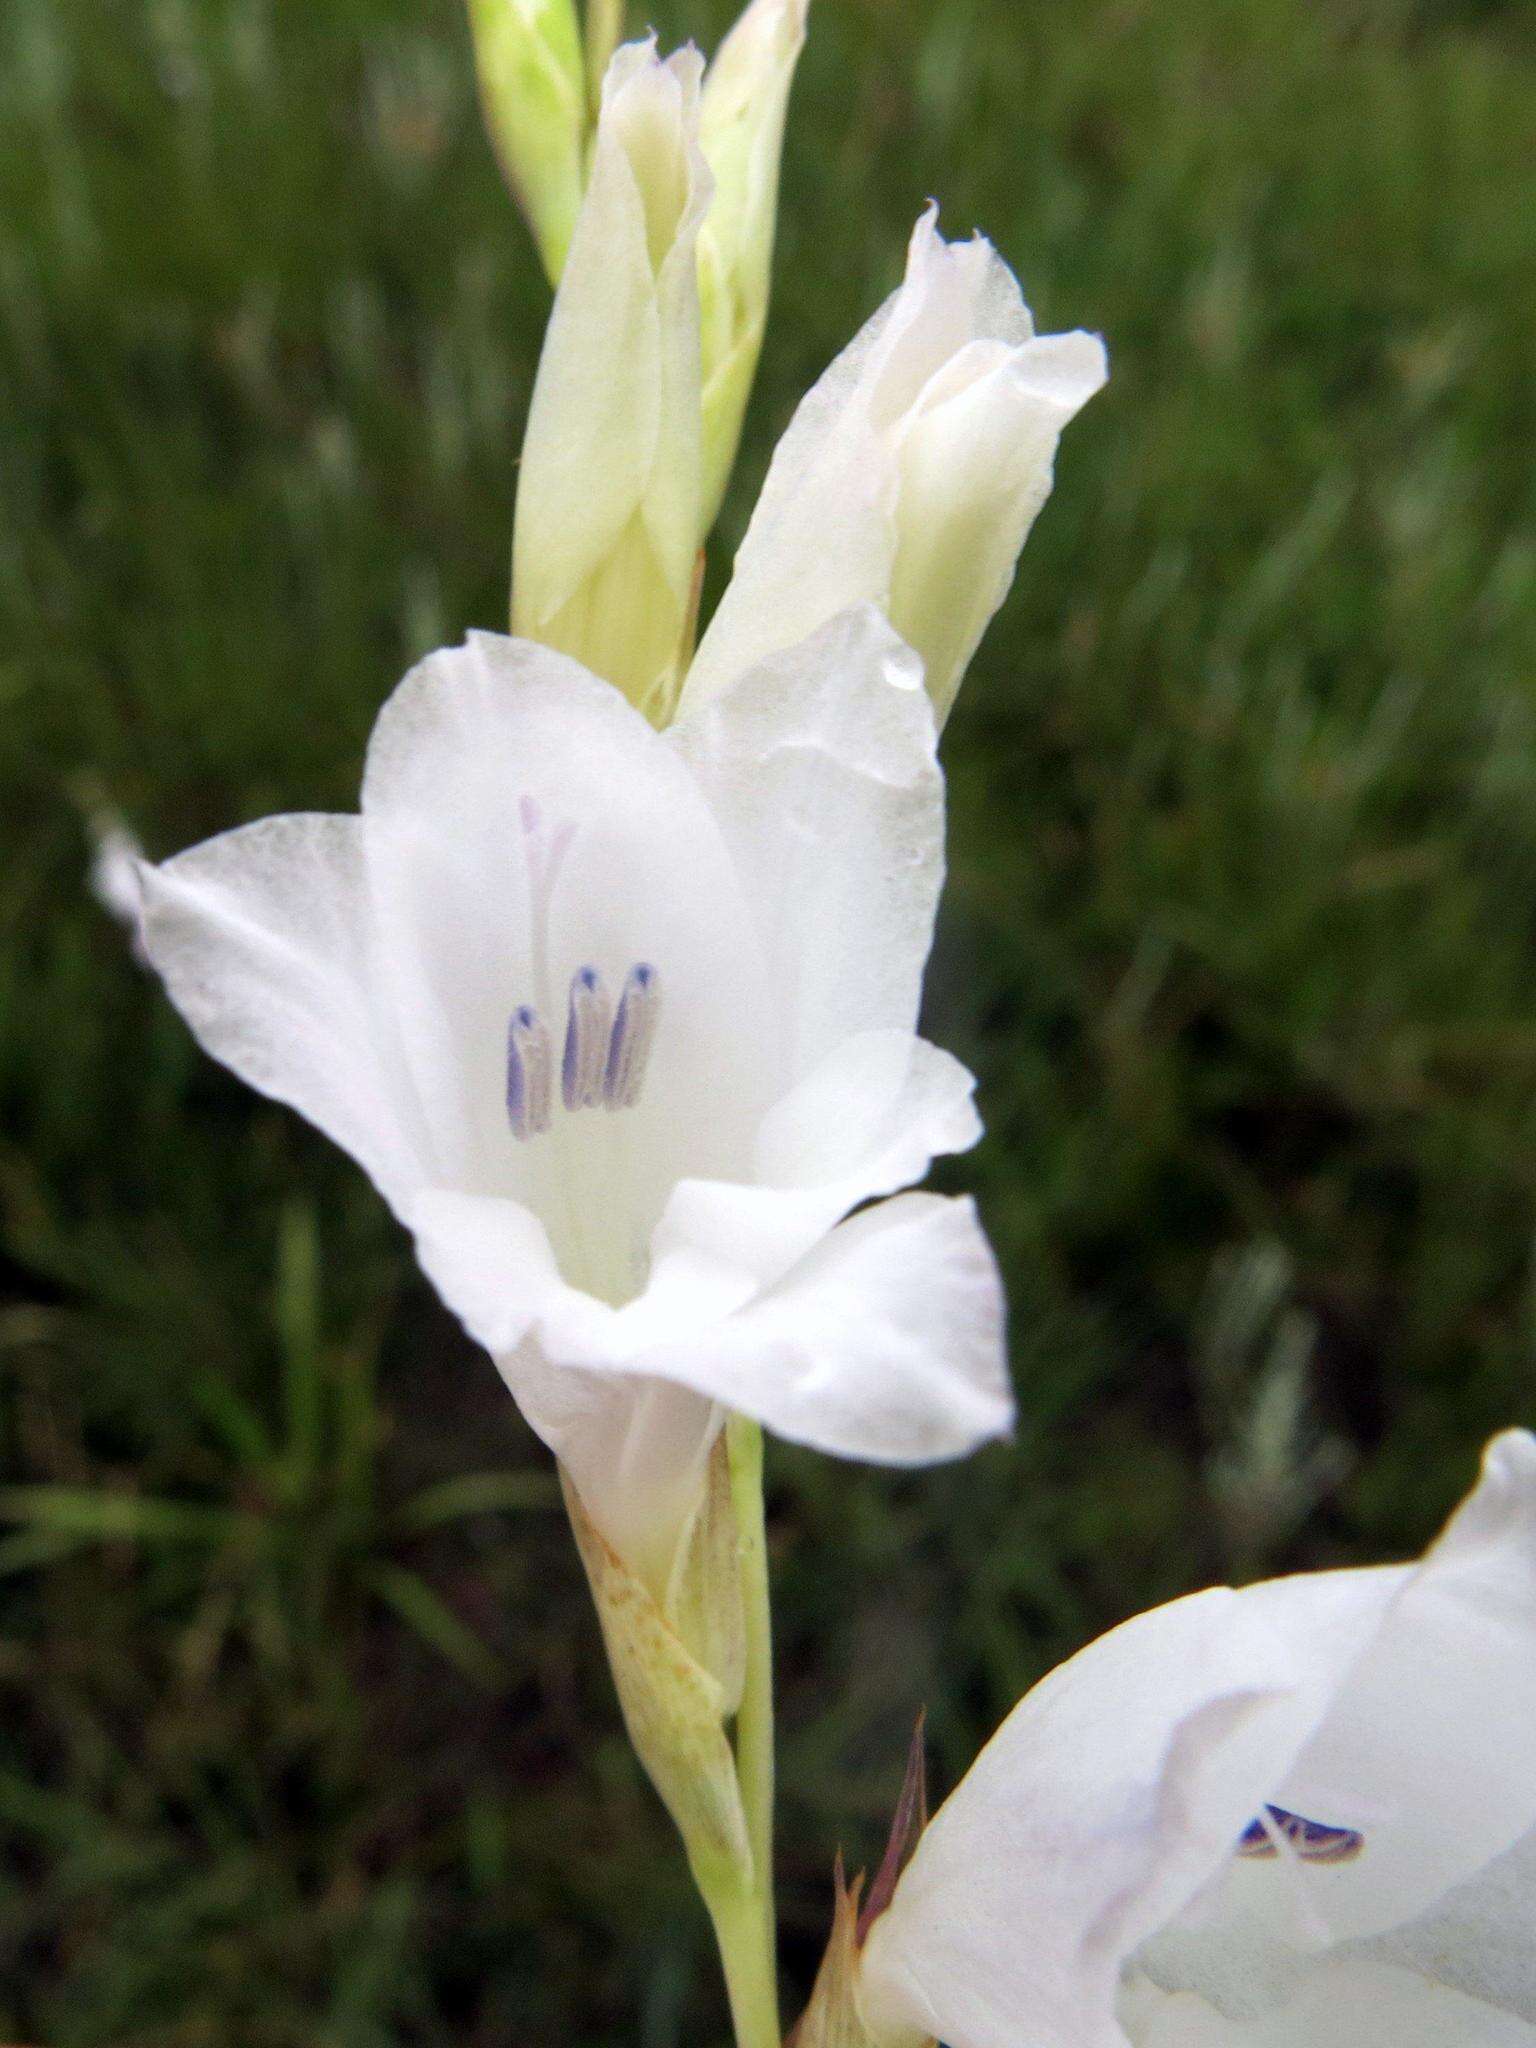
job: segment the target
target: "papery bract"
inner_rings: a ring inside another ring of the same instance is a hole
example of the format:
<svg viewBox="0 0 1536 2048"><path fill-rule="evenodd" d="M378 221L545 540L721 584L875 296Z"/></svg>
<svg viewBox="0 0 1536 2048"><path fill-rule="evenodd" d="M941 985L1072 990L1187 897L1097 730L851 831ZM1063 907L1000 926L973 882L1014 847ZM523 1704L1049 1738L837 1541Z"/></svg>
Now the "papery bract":
<svg viewBox="0 0 1536 2048"><path fill-rule="evenodd" d="M667 1594L725 1408L828 1451L906 1464L954 1456L1010 1424L997 1275L969 1202L912 1194L860 1209L921 1177L934 1154L967 1147L979 1132L965 1070L913 1034L941 874L942 784L915 661L873 612L850 613L660 735L609 686L549 649L484 635L421 664L383 708L369 749L361 817L283 816L225 835L145 873L145 942L173 997L207 1048L254 1086L292 1104L358 1158L406 1224L439 1291L494 1356L533 1425L560 1456L600 1532L659 1599Z"/></svg>
<svg viewBox="0 0 1536 2048"><path fill-rule="evenodd" d="M1536 2048L1536 1741L1536 1438L1512 1432L1490 1446L1481 1483L1418 1567L1321 1573L1196 1595L1127 1622L1041 1682L1011 1715L926 1832L863 1952L859 1989L863 2018L877 2048L935 2037L960 2048L1354 2048Z"/></svg>
<svg viewBox="0 0 1536 2048"><path fill-rule="evenodd" d="M1013 275L985 240L946 245L930 211L913 232L905 281L805 397L777 450L722 601L698 650L686 690L697 701L774 651L794 643L852 603L875 602L924 661L929 692L942 722L985 627L1007 593L1024 540L1051 487L1054 452L1061 429L1106 379L1103 344L1084 332L1038 338Z"/></svg>

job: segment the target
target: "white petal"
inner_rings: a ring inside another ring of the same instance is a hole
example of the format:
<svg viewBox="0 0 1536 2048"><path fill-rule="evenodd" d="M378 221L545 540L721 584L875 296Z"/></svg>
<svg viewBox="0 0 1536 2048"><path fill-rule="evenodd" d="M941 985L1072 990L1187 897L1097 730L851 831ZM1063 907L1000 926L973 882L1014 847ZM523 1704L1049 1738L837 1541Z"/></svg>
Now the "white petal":
<svg viewBox="0 0 1536 2048"><path fill-rule="evenodd" d="M1508 1851L1435 1903L1425 1915L1362 1945L1366 1953L1425 1971L1468 1994L1509 2010L1536 2026L1536 1881L1536 1830L1530 1831Z"/></svg>
<svg viewBox="0 0 1536 2048"><path fill-rule="evenodd" d="M1251 2021L1232 2021L1192 1994L1148 1995L1131 2003L1126 2029L1133 2048L1536 2048L1536 2029L1488 2004L1468 1998L1408 1971L1357 1963L1340 1963L1314 1970L1291 2000L1278 2010Z"/></svg>
<svg viewBox="0 0 1536 2048"><path fill-rule="evenodd" d="M524 1206L508 1199L436 1189L417 1194L407 1206L406 1220L416 1235L418 1255L427 1275L473 1337L499 1358L511 1353L532 1333L549 1359L575 1369L644 1371L635 1361L658 1346L690 1340L736 1310L755 1292L755 1280L747 1272L681 1247L657 1262L641 1295L617 1308L568 1283L562 1276L543 1224Z"/></svg>
<svg viewBox="0 0 1536 2048"><path fill-rule="evenodd" d="M160 867L143 867L142 942L175 1003L206 1049L253 1087L292 1106L353 1155L396 1206L440 1164L400 1051L371 918L359 820L300 814L272 818L201 844Z"/></svg>
<svg viewBox="0 0 1536 2048"><path fill-rule="evenodd" d="M906 1194L872 1208L838 1227L776 1286L702 1336L642 1353L641 1366L755 1418L782 1437L839 1455L899 1465L924 1464L961 1455L1010 1428L1014 1416L1003 1344L1003 1296L995 1265L970 1201Z"/></svg>
<svg viewBox="0 0 1536 2048"><path fill-rule="evenodd" d="M405 680L382 712L370 746L363 798L374 893L411 1060L435 1124L451 1136L449 1185L526 1200L572 1237L588 1226L619 1235L626 1266L683 1173L741 1175L748 1169L758 1121L777 1090L761 959L730 855L700 790L674 750L614 691L565 658L528 643L475 634L464 648L432 656ZM632 964L644 961L658 972L663 1013L640 1106L622 1116L568 1119L560 1134L561 1186L547 1185L554 1163L512 1139L503 1104L506 1025L514 1006L529 1002L546 1015L558 1056L571 977L594 964L616 994ZM537 850L520 821L530 806L542 836L569 836L546 920L535 915Z"/></svg>
<svg viewBox="0 0 1536 2048"><path fill-rule="evenodd" d="M1151 1945L1146 1961L1162 1983L1199 1992L1228 2011L1243 2015L1285 1983L1298 1955L1409 1922L1504 1851L1536 1821L1536 1760L1528 1732L1536 1722L1536 1440L1513 1432L1490 1445L1482 1481L1417 1568L1304 1575L1251 1587L1239 1597L1251 1616L1286 1642L1331 1699L1314 1735L1264 1800L1323 1824L1358 1829L1365 1840L1359 1855L1342 1863L1235 1859L1208 1893Z"/></svg>
<svg viewBox="0 0 1536 2048"><path fill-rule="evenodd" d="M128 932L134 958L141 966L150 964L139 933L143 904L145 856L142 845L119 813L108 808L91 813L85 824L91 851L88 882L98 901Z"/></svg>
<svg viewBox="0 0 1536 2048"><path fill-rule="evenodd" d="M672 1501L682 1500L709 1433L695 1400L750 1414L781 1436L841 1455L905 1465L956 1457L1010 1428L1013 1412L1003 1347L1003 1300L995 1265L970 1203L918 1195L897 1197L839 1226L776 1286L759 1295L754 1276L682 1243L659 1258L643 1296L614 1309L562 1282L541 1227L523 1208L503 1200L433 1190L412 1202L409 1214L423 1268L475 1337L492 1351L535 1429L577 1473L584 1499L615 1542L665 1548ZM664 1442L643 1434L629 1415L627 1393L610 1403L599 1384L609 1374L618 1388L664 1381L689 1399L665 1405ZM614 1435L630 1443L629 1464L666 1474L653 1499L627 1495L611 1467Z"/></svg>
<svg viewBox="0 0 1536 2048"><path fill-rule="evenodd" d="M581 1355L583 1334L595 1358L639 1350L645 1341L642 1314L664 1329L693 1328L732 1307L741 1290L694 1292L676 1266L668 1269L645 1303L622 1315L575 1292L561 1278L544 1228L524 1207L507 1200L432 1189L415 1198L407 1211L422 1266L445 1301L492 1355L528 1423L571 1474L586 1507L608 1540L658 1593L664 1589L678 1538L693 1512L703 1466L720 1421L712 1402L674 1384L639 1374L584 1370L568 1356L554 1361L541 1340L546 1323L575 1336L574 1352Z"/></svg>
<svg viewBox="0 0 1536 2048"><path fill-rule="evenodd" d="M1360 1858L1339 1871L1344 1881L1326 1908L1334 1935L1372 1933L1409 1917L1513 1844L1536 1818L1536 1437L1512 1431L1489 1446L1481 1482L1395 1600L1379 1636L1280 1793L1282 1805L1345 1784L1383 1815Z"/></svg>
<svg viewBox="0 0 1536 2048"><path fill-rule="evenodd" d="M757 1141L755 1169L768 1189L842 1189L842 1207L910 1185L922 1176L933 1157L966 1150L980 1138L982 1128L973 1103L975 1079L952 1055L904 1032L872 1030L844 1040L765 1116Z"/></svg>
<svg viewBox="0 0 1536 2048"><path fill-rule="evenodd" d="M447 1304L460 1316L470 1334L495 1356L511 1353L521 1342L547 1303L565 1289L545 1228L527 1208L511 1200L435 1189L420 1191L409 1204L405 1219L415 1235L421 1265Z"/></svg>
<svg viewBox="0 0 1536 2048"><path fill-rule="evenodd" d="M770 997L782 1035L785 1085L805 1077L847 1034L892 1026L910 1032L915 1022L943 872L943 781L936 761L934 727L918 664L875 609L865 607L839 615L801 645L760 665L728 691L699 705L674 728L674 740L706 792L738 865L768 968Z"/></svg>
<svg viewBox="0 0 1536 2048"><path fill-rule="evenodd" d="M683 1244L658 1260L645 1295L617 1311L564 1287L541 1301L532 1334L553 1364L664 1379L758 1420L779 1435L838 1455L913 1466L959 1456L1011 1427L1013 1409L1003 1345L1003 1297L994 1262L970 1201L906 1194L874 1207L836 1228L775 1286L758 1294L754 1277ZM486 1342L494 1324L465 1317Z"/></svg>
<svg viewBox="0 0 1536 2048"><path fill-rule="evenodd" d="M1512 1845L1536 1820L1536 1515L1536 1439L1514 1431L1490 1445L1480 1483L1417 1569L1401 1578L1375 1629L1355 1636L1362 1651L1333 1707L1272 1798L1290 1811L1363 1830L1366 1848L1349 1863L1305 1867L1303 1883L1283 1889L1298 1906L1289 1935L1298 1944L1373 1934L1412 1917ZM1255 1865L1242 1875L1250 1893L1273 1866ZM1270 1919L1283 1914L1277 1890Z"/></svg>
<svg viewBox="0 0 1536 2048"><path fill-rule="evenodd" d="M683 1250L750 1275L762 1286L777 1281L860 1203L892 1193L921 1180L934 1158L968 1149L982 1133L973 1103L974 1079L953 1057L906 1032L868 1032L845 1041L809 1076L768 1112L759 1133L755 1155L756 1185L689 1179L677 1184L652 1240L658 1263Z"/></svg>
<svg viewBox="0 0 1536 2048"><path fill-rule="evenodd" d="M526 1419L570 1474L585 1507L606 1538L659 1600L666 1594L678 1548L696 1510L709 1453L724 1419L714 1403L668 1381L637 1376L590 1373L549 1363L534 1341L496 1362Z"/></svg>
<svg viewBox="0 0 1536 2048"><path fill-rule="evenodd" d="M1022 2023L1063 2048L1105 2048L1118 2039L1109 2016L1119 1964L1137 1947L1163 1987L1199 1990L1235 2021L1253 2019L1305 1971L1300 1945L1387 1924L1505 1846L1530 1824L1533 1505L1536 1441L1514 1433L1491 1446L1483 1482L1420 1568L1316 1575L1189 1601L1138 1619L1054 1674L1018 1708L930 1829L867 1948L865 1975L889 2022L925 2026L957 2048L1010 2048ZM1332 1865L1235 1859L1230 1848L1247 1822L1271 1802L1320 1822L1360 1827L1367 1840L1357 1859Z"/></svg>
<svg viewBox="0 0 1536 2048"><path fill-rule="evenodd" d="M903 2025L941 2037L952 2048L1017 2048L1025 2041L1057 2048L1114 2048L1123 2041L1113 2016L1121 1962L1223 1864L1259 1801L1315 1722L1319 1703L1306 1670L1273 1633L1249 1620L1238 1595L1219 1588L1141 1615L1096 1642L1039 1684L1006 1721L923 1836L888 1911L870 1931L863 1968L864 1999L871 2018L894 2035Z"/></svg>
<svg viewBox="0 0 1536 2048"><path fill-rule="evenodd" d="M769 1112L757 1137L754 1184L685 1179L674 1187L652 1237L649 1275L639 1296L615 1310L565 1285L543 1227L517 1202L452 1191L429 1190L407 1212L426 1271L477 1340L498 1355L520 1342L536 1313L560 1292L560 1350L577 1364L607 1367L704 1329L789 1273L854 1207L920 1180L934 1157L967 1148L980 1134L970 1075L951 1055L903 1033L869 1033L845 1042L810 1078Z"/></svg>
<svg viewBox="0 0 1536 2048"><path fill-rule="evenodd" d="M753 1417L781 1436L840 1455L913 1466L960 1455L1010 1427L1013 1412L1003 1348L1003 1299L995 1265L970 1201L906 1194L863 1212L834 1230L775 1286L759 1294L753 1277L682 1245L658 1261L644 1296L617 1311L564 1287L540 1300L531 1334L553 1364L667 1380ZM455 1304L482 1341L493 1341L496 1323L467 1316L461 1295ZM421 1255L434 1275L442 1269L424 1243ZM487 1296L506 1289L493 1275L483 1282Z"/></svg>
<svg viewBox="0 0 1536 2048"><path fill-rule="evenodd" d="M932 384L902 436L899 449L900 539L892 569L890 609L893 622L923 658L927 686L941 722L949 712L966 668L987 626L1007 595L1024 542L1052 487L1055 452L1062 429L1108 376L1103 344L1087 333L1038 338L1013 351L998 343L971 343Z"/></svg>

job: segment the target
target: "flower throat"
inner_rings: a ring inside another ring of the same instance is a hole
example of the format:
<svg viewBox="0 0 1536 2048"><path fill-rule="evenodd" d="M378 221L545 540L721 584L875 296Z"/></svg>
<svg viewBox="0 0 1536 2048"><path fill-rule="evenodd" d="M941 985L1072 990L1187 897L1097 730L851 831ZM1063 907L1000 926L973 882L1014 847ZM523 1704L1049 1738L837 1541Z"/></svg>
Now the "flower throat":
<svg viewBox="0 0 1536 2048"><path fill-rule="evenodd" d="M630 966L615 1006L597 966L585 964L572 975L567 998L564 1040L559 1066L559 1096L566 1112L599 1107L614 1111L633 1107L639 1101L659 1018L660 992L656 967L642 960ZM512 1011L506 1041L506 1110L514 1137L522 1142L551 1130L555 1105L553 1042L546 1018L550 1005L548 946L549 917L556 880L575 830L568 821L546 832L537 802L525 795L519 804L528 863L534 977L539 1004L521 1004Z"/></svg>

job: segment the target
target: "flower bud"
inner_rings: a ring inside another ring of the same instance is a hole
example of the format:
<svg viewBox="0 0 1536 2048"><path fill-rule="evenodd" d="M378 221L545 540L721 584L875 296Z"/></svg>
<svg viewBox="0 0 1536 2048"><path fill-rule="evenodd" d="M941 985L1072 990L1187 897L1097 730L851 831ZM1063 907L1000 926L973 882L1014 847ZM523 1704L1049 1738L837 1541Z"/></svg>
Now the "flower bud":
<svg viewBox="0 0 1536 2048"><path fill-rule="evenodd" d="M762 343L768 301L785 115L795 67L804 42L808 0L753 0L717 52L705 79L701 104L701 142L716 188L698 240L702 330L705 525L712 525L731 470Z"/></svg>
<svg viewBox="0 0 1536 2048"><path fill-rule="evenodd" d="M581 201L587 117L585 75L574 0L468 0L486 123L504 174L529 223L550 282L558 282Z"/></svg>
<svg viewBox="0 0 1536 2048"><path fill-rule="evenodd" d="M1026 536L1051 487L1054 453L1061 429L1106 379L1103 344L1085 332L1037 338L1015 278L985 240L946 245L930 210L916 226L903 285L833 364L802 404L777 450L727 590L689 676L690 697L707 697L767 656L794 644L846 607L873 600L924 661L927 686L940 721L948 714L969 659L1008 589Z"/></svg>
<svg viewBox="0 0 1536 2048"><path fill-rule="evenodd" d="M709 198L709 175L698 145L700 58L689 48L662 62L652 42L622 46L605 80L591 176L553 309L534 390L522 460L514 538L512 616L514 633L569 654L612 682L660 724L669 713L692 629L696 567L701 540L698 231Z"/></svg>

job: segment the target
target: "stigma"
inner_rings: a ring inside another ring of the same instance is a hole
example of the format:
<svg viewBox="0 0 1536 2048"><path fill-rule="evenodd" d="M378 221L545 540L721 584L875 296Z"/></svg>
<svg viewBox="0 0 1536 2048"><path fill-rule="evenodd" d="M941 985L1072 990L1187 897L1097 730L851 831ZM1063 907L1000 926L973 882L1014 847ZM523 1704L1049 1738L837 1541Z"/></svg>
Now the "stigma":
<svg viewBox="0 0 1536 2048"><path fill-rule="evenodd" d="M1280 1853L1282 1846L1304 1862L1329 1864L1349 1861L1359 1855L1364 1846L1364 1835L1355 1829L1314 1821L1271 1804L1245 1828L1237 1843L1237 1855L1254 1859L1273 1858Z"/></svg>
<svg viewBox="0 0 1536 2048"><path fill-rule="evenodd" d="M629 969L616 1006L597 967L585 964L573 975L568 993L564 1039L559 1069L559 1096L566 1113L601 1107L611 1111L633 1108L640 1101L659 1018L660 994L658 972L649 962L638 962ZM553 1119L555 1083L552 1039L536 1009L523 1004L513 1011L507 1032L506 1105L512 1134L520 1142L550 1131Z"/></svg>

